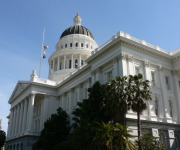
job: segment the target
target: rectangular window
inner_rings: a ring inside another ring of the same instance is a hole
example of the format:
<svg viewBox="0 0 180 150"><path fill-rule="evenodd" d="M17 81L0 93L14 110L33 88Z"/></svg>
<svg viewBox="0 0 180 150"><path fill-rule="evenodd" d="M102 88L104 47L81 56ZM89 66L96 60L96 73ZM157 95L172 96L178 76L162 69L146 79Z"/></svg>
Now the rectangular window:
<svg viewBox="0 0 180 150"><path fill-rule="evenodd" d="M109 83L110 79L112 79L112 71L111 71L107 73L107 80Z"/></svg>
<svg viewBox="0 0 180 150"><path fill-rule="evenodd" d="M138 75L140 71L139 72L139 67L136 66L135 69L135 75Z"/></svg>
<svg viewBox="0 0 180 150"><path fill-rule="evenodd" d="M86 44L86 48L88 48L88 44Z"/></svg>
<svg viewBox="0 0 180 150"><path fill-rule="evenodd" d="M151 85L154 86L155 86L155 74L152 70L151 72Z"/></svg>
<svg viewBox="0 0 180 150"><path fill-rule="evenodd" d="M165 79L167 90L170 90L170 86L169 77L167 76L166 75Z"/></svg>
<svg viewBox="0 0 180 150"><path fill-rule="evenodd" d="M81 47L83 47L83 43L81 43Z"/></svg>
<svg viewBox="0 0 180 150"><path fill-rule="evenodd" d="M159 107L158 103L158 99L155 97L154 103L155 107L154 105L155 109L155 113L157 117L158 115L158 105Z"/></svg>
<svg viewBox="0 0 180 150"><path fill-rule="evenodd" d="M72 47L72 43L70 43L70 47Z"/></svg>
<svg viewBox="0 0 180 150"><path fill-rule="evenodd" d="M172 102L173 101L169 100L169 111L171 118L173 116L172 107Z"/></svg>

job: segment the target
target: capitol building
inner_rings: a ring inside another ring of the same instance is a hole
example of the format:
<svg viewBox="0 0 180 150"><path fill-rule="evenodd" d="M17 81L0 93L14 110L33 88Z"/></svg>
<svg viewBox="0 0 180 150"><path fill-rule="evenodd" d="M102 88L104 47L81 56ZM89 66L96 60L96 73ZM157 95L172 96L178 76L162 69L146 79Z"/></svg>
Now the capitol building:
<svg viewBox="0 0 180 150"><path fill-rule="evenodd" d="M72 119L72 111L77 107L77 103L88 97L87 89L93 85L96 81L100 81L103 84L110 80L108 79L118 76L134 75L139 73L143 73L144 79L151 80L152 101L147 102L147 109L141 114L142 126L142 132L151 132L153 136L160 139L165 145L168 150L173 149L180 148L180 48L172 51L168 51L163 49L158 46L152 45L144 40L141 40L121 31L114 35L105 43L99 47L96 42L91 32L85 27L81 25L81 18L78 14L73 18L74 25L68 28L61 34L60 38L55 47L56 51L52 53L48 60L49 64L49 72L48 79L43 79L38 77L35 70L33 70L29 81L18 81L18 82L8 102L11 106L10 112L8 116L9 122L6 143L6 150L32 150L33 144L37 141L46 120L55 112L58 107L62 107L69 115ZM133 136L137 138L137 114L130 110L127 115L128 123L129 127L132 131Z"/></svg>

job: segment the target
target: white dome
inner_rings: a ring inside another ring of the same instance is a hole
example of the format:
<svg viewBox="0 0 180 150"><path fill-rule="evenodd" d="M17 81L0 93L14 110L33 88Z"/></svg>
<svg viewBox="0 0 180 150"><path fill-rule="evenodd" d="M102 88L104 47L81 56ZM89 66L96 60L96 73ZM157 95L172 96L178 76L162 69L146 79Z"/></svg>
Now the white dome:
<svg viewBox="0 0 180 150"><path fill-rule="evenodd" d="M97 44L92 37L84 34L76 34L72 33L74 34L69 34L62 36L56 45L56 51L50 56L49 61L49 79L57 81L59 81L63 80L63 78L80 67L85 64L85 60L89 57L91 56L91 52L97 48L98 46ZM79 15L74 18L75 25L78 21L79 22L78 18L80 18Z"/></svg>

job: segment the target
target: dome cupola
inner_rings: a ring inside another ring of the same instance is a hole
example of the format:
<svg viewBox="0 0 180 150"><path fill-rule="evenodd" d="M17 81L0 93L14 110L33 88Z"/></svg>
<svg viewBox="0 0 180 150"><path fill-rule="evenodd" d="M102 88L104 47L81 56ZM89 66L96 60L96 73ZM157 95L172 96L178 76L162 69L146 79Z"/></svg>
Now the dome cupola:
<svg viewBox="0 0 180 150"><path fill-rule="evenodd" d="M80 16L79 17L78 12L77 14L74 18L73 20L74 24L74 26L72 26L66 29L61 35L60 39L64 37L65 36L73 34L80 34L88 36L92 38L93 40L94 38L92 34L86 27L82 26L81 25L81 20L82 20Z"/></svg>
<svg viewBox="0 0 180 150"><path fill-rule="evenodd" d="M75 27L77 25L81 25L81 18L77 12L77 15L76 15L73 20L74 22Z"/></svg>

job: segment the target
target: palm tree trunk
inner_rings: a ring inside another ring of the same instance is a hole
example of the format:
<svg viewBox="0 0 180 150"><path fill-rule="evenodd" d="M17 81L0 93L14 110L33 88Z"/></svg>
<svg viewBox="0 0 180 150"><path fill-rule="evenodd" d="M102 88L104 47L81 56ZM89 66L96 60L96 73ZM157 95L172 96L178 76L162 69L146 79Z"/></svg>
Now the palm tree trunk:
<svg viewBox="0 0 180 150"><path fill-rule="evenodd" d="M141 150L140 136L141 134L141 126L140 115L140 111L137 111L137 120L138 134L138 144L139 150Z"/></svg>

